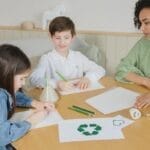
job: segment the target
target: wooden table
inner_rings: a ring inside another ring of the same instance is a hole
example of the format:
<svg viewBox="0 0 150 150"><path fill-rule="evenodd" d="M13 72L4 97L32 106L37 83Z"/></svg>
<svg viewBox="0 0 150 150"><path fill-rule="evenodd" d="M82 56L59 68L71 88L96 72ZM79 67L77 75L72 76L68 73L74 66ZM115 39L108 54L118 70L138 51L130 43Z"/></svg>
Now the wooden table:
<svg viewBox="0 0 150 150"><path fill-rule="evenodd" d="M16 150L149 150L150 148L150 117L147 117L143 116L143 117L138 120L137 120L132 124L124 128L123 131L125 138L126 139L116 140L108 140L88 141L76 142L60 143L59 140L58 126L56 125L51 126L32 130L22 138L12 144L18 149ZM85 102L86 99L95 95L97 95L115 86L120 86L142 93L149 92L149 90L141 86L140 86L133 84L125 84L116 82L113 78L109 77L104 77L100 82L107 88L105 89L92 91L84 93L68 95L69 96L62 96L58 102L57 104L57 108L60 113L64 119L86 118L88 116L85 116L76 112L72 111L68 109L68 106L77 105L82 106L85 108L87 108L96 112L96 116L94 117L108 117L115 116L119 114L124 116L130 118L129 112L128 109L124 110L114 113L108 115L104 115L88 105ZM37 98L41 92L37 89L35 89L30 91L31 95Z"/></svg>

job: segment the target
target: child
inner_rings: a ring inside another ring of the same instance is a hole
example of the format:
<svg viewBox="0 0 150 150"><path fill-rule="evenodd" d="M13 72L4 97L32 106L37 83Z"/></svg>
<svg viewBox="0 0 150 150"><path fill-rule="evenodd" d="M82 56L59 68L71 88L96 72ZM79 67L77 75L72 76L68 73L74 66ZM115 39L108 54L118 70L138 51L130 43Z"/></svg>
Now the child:
<svg viewBox="0 0 150 150"><path fill-rule="evenodd" d="M54 49L50 52L42 56L39 63L37 67L33 72L30 77L30 81L33 86L40 87L44 87L44 82L46 74L50 75L51 81L50 80L51 84L54 88L57 88L63 91L66 91L71 89L75 86L76 86L81 89L85 89L89 86L90 82L99 80L101 78L105 75L105 71L104 69L93 62L89 60L89 59L79 52L75 51L73 51L69 48L74 38L76 33L75 30L75 26L71 19L67 17L61 16L54 18L51 22L49 26L49 30L53 44L54 44ZM73 82L69 82L70 80L74 80L75 81Z"/></svg>
<svg viewBox="0 0 150 150"><path fill-rule="evenodd" d="M30 128L34 125L40 121L45 118L49 111L51 111L54 107L51 103L37 102L36 100L32 100L23 93L19 91L24 84L25 80L29 73L30 69L30 62L26 55L22 52L19 48L12 45L4 44L5 45L0 45L0 150L12 150L16 149L9 143L18 139L27 133ZM12 116L17 106L29 107L31 106L36 108L35 112L28 118L26 120L17 122L11 122L10 119Z"/></svg>

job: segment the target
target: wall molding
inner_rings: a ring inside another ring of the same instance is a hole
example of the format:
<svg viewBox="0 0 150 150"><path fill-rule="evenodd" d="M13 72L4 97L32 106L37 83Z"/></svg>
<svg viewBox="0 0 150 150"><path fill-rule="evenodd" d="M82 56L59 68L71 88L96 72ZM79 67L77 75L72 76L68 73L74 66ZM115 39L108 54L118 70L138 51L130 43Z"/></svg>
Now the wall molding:
<svg viewBox="0 0 150 150"><path fill-rule="evenodd" d="M94 35L92 34L97 35L101 34L106 35L116 35L120 36L118 35L122 36L124 35L125 36L136 36L140 35L141 37L142 33L138 32L113 32L107 31L93 30L77 30L77 35L78 33L81 34L89 34ZM21 31L36 32L48 32L48 30L44 30L41 28L37 28L29 30L23 29L22 30L20 26L0 26L0 30L12 30Z"/></svg>

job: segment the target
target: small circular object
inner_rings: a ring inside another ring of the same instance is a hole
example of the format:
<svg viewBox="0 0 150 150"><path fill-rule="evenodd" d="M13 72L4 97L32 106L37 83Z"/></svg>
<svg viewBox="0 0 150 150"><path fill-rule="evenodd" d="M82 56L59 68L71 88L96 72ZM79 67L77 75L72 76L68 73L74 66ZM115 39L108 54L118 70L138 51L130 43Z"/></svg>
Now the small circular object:
<svg viewBox="0 0 150 150"><path fill-rule="evenodd" d="M132 108L128 111L130 112L130 116L133 117L131 118L135 120L140 118L142 116L141 112L137 109L136 108Z"/></svg>
<svg viewBox="0 0 150 150"><path fill-rule="evenodd" d="M29 21L25 21L21 23L21 29L30 30L34 29L35 28L35 24L33 22Z"/></svg>

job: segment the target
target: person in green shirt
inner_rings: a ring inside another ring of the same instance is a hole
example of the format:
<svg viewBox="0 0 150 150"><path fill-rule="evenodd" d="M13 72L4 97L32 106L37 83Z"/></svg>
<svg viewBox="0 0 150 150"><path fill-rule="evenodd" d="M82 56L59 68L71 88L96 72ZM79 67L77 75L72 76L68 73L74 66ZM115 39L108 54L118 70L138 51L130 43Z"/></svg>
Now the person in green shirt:
<svg viewBox="0 0 150 150"><path fill-rule="evenodd" d="M142 31L144 35L134 46L125 58L122 59L121 62L118 67L117 70L115 77L116 79L117 80L121 82L128 82L134 83L145 86L146 87L150 89L150 0L138 0L136 3L135 7L134 16L134 21L135 27L136 27ZM150 105L150 93L148 93L146 97L145 94L142 98L142 96L138 97L136 102L135 105L137 107L148 107L146 106ZM148 99L147 97L148 95Z"/></svg>

